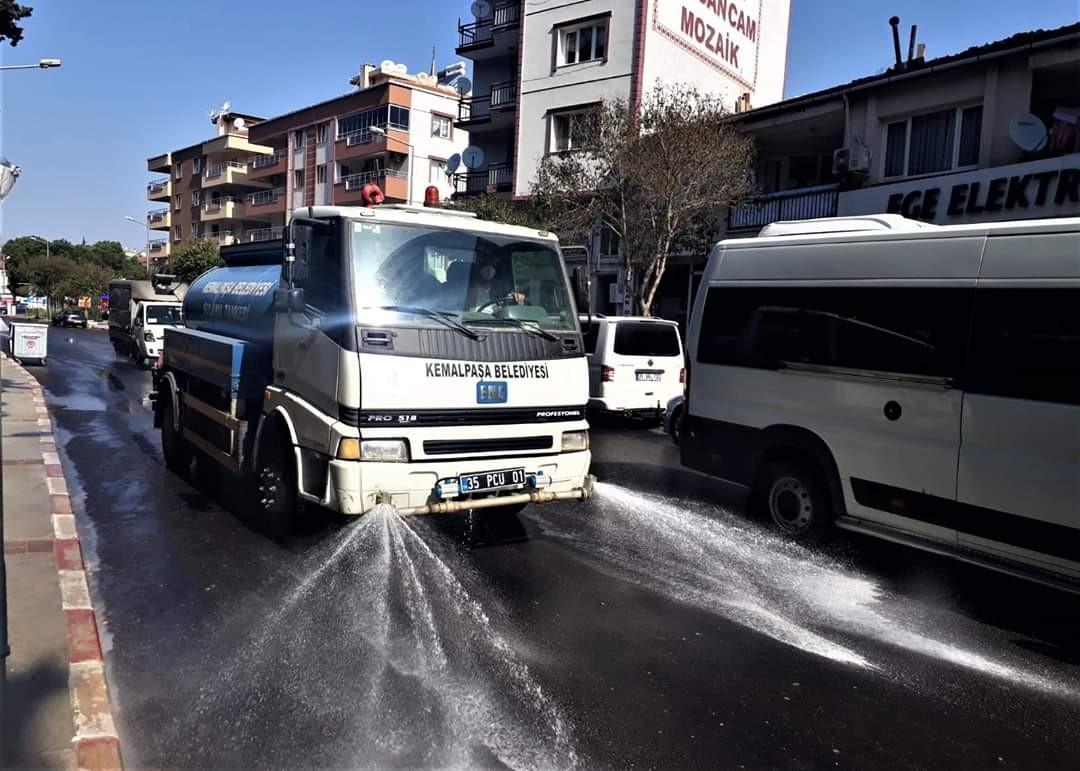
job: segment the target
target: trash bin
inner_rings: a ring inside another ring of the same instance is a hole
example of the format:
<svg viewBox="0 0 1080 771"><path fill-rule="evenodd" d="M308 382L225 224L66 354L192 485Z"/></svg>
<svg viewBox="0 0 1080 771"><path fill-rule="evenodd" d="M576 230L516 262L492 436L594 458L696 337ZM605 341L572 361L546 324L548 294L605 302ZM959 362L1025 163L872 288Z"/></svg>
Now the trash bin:
<svg viewBox="0 0 1080 771"><path fill-rule="evenodd" d="M13 358L20 363L34 362L43 366L47 364L47 348L48 326L43 324L37 324L9 322L9 350Z"/></svg>

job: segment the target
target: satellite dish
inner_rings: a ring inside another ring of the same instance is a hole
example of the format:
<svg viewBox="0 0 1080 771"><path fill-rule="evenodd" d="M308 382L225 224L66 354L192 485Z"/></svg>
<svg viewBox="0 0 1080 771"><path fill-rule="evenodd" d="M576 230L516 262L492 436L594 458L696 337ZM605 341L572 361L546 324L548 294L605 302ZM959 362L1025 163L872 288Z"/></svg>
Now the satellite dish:
<svg viewBox="0 0 1080 771"><path fill-rule="evenodd" d="M240 129L244 128L245 124L245 120L241 117L237 117L233 120L232 124L236 129Z"/></svg>
<svg viewBox="0 0 1080 771"><path fill-rule="evenodd" d="M383 60L380 64L380 70L387 72L391 72L396 65L394 61L389 59Z"/></svg>
<svg viewBox="0 0 1080 771"><path fill-rule="evenodd" d="M472 83L470 79L464 76L456 79L454 83L454 87L461 96L464 96L472 90Z"/></svg>
<svg viewBox="0 0 1080 771"><path fill-rule="evenodd" d="M486 0L474 0L469 9L475 18L480 19L491 17L491 3Z"/></svg>
<svg viewBox="0 0 1080 771"><path fill-rule="evenodd" d="M462 158L461 154L455 153L448 158L446 162L447 174L454 174L458 169L461 166Z"/></svg>
<svg viewBox="0 0 1080 771"><path fill-rule="evenodd" d="M231 102L227 100L223 102L221 108L221 112L223 113L229 111L231 107Z"/></svg>
<svg viewBox="0 0 1080 771"><path fill-rule="evenodd" d="M1045 124L1036 116L1029 113L1019 113L1012 118L1009 125L1009 137L1015 144L1025 151L1034 152L1042 149L1047 144L1048 134Z"/></svg>
<svg viewBox="0 0 1080 771"><path fill-rule="evenodd" d="M474 145L470 145L461 153L461 160L465 167L471 170L475 170L484 165L485 157L484 152L478 147Z"/></svg>

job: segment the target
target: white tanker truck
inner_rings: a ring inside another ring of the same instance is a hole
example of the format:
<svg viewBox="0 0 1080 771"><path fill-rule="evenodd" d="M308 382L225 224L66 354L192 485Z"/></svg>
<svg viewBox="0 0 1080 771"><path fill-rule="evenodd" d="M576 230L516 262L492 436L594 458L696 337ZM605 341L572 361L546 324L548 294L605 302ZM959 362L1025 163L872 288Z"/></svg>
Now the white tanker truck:
<svg viewBox="0 0 1080 771"><path fill-rule="evenodd" d="M184 301L183 326L167 329L153 397L167 466L185 473L192 459L218 464L247 482L271 532L282 536L307 503L349 515L361 515L385 501L405 515L497 507L510 512L527 504L588 497L592 490L587 420L588 374L572 286L555 237L546 232L483 221L457 211L397 205L363 207L314 206L295 210L282 241L223 248L224 267L207 272L192 283Z"/></svg>

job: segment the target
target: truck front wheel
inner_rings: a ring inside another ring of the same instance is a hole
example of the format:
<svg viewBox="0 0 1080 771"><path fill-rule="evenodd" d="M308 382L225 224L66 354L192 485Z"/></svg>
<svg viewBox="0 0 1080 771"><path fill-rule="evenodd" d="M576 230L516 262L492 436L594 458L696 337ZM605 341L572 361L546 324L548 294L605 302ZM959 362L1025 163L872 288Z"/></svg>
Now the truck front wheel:
<svg viewBox="0 0 1080 771"><path fill-rule="evenodd" d="M162 450L167 468L181 476L185 476L189 470L192 454L190 446L182 434L182 430L177 428L175 418L176 412L173 397L166 395L161 406L161 424Z"/></svg>
<svg viewBox="0 0 1080 771"><path fill-rule="evenodd" d="M281 540L291 533L298 505L296 474L291 445L280 437L279 431L273 430L263 443L259 455L256 485L257 508L262 510L264 524L271 538Z"/></svg>

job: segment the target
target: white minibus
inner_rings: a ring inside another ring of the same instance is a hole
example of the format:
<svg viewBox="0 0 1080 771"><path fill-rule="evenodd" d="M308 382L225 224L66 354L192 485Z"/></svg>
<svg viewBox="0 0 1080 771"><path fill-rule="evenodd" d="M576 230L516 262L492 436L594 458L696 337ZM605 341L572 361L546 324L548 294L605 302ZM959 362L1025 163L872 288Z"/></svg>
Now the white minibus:
<svg viewBox="0 0 1080 771"><path fill-rule="evenodd" d="M713 248L695 304L688 334L689 385L681 448L683 464L745 487L752 505L789 536L813 537L832 525L933 551L1044 582L1080 589L1080 218L947 226L926 225L891 214L778 223L766 227L757 238L725 240Z"/></svg>

